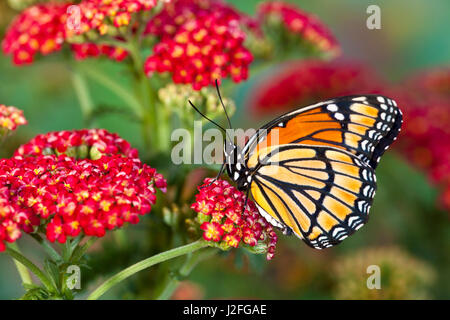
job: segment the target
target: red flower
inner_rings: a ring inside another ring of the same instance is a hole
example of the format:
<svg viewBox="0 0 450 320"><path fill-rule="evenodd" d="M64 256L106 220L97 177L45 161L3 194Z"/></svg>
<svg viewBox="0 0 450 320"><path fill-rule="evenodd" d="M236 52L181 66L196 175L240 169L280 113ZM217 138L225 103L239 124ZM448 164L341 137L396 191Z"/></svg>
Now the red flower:
<svg viewBox="0 0 450 320"><path fill-rule="evenodd" d="M28 124L23 114L23 111L11 106L6 106L0 103L0 135L3 133L16 130L18 126Z"/></svg>
<svg viewBox="0 0 450 320"><path fill-rule="evenodd" d="M253 30L258 28L257 21L250 17L238 11L222 0L173 0L171 1L166 1L165 5L162 11L159 13L148 22L145 33L155 35L161 38L171 38L187 23L194 20L200 20L204 17L208 17L214 13L217 18L225 21L236 20L240 25Z"/></svg>
<svg viewBox="0 0 450 320"><path fill-rule="evenodd" d="M426 96L428 97L432 95L436 98L445 99L450 99L450 67L444 67L439 69L429 70L421 73L409 80L407 85L412 89L415 89L411 92L412 94L417 93L421 96Z"/></svg>
<svg viewBox="0 0 450 320"><path fill-rule="evenodd" d="M65 243L66 241L66 235L60 218L59 217L55 217L49 224L48 222L46 233L47 238L50 242L54 242L57 241L61 243Z"/></svg>
<svg viewBox="0 0 450 320"><path fill-rule="evenodd" d="M199 194L196 195L196 202L190 207L199 213L198 219L202 222L200 228L203 232L203 238L208 241L217 242L220 247L226 249L232 247L237 248L240 244L253 247L259 244L265 245L265 250L268 261L273 257L277 240L277 236L273 230L272 226L260 215L254 203L250 200L248 200L246 209L244 211L245 195L227 182L223 180L218 180L210 184L213 179L205 179L203 184L199 189Z"/></svg>
<svg viewBox="0 0 450 320"><path fill-rule="evenodd" d="M89 158L96 159L105 154L110 155L121 154L127 157L134 158L138 158L138 151L132 147L128 142L120 137L116 134L110 133L106 130L102 129L84 129L82 130L65 131L51 132L46 134L38 135L29 142L19 147L15 154L17 156L31 156L54 154L66 154L78 158Z"/></svg>
<svg viewBox="0 0 450 320"><path fill-rule="evenodd" d="M334 55L340 51L339 45L330 30L316 17L303 11L294 5L279 1L263 2L257 10L261 21L269 24L274 22L277 24L281 23L287 30L288 32L299 36L298 42L304 39L321 51L332 53Z"/></svg>
<svg viewBox="0 0 450 320"><path fill-rule="evenodd" d="M222 236L224 232L220 224L216 222L204 222L200 227L201 230L204 230L203 236L205 240L217 242L220 241Z"/></svg>
<svg viewBox="0 0 450 320"><path fill-rule="evenodd" d="M20 235L20 231L33 232L35 226L40 224L45 226L47 239L64 243L68 237L74 237L82 232L86 235L100 237L104 236L106 231L121 227L126 222L137 223L140 216L148 213L156 200L156 188L165 189L166 185L164 178L153 169L136 159L127 158L120 155L104 156L97 160L77 160L62 155L58 157L54 155L47 156L40 155L24 157L18 156L11 159L0 159L0 198L2 217L1 223L5 241L13 241Z"/></svg>
<svg viewBox="0 0 450 320"><path fill-rule="evenodd" d="M396 146L405 156L412 163L426 172L432 182L443 189L440 201L444 208L450 209L450 115L450 69L446 68L422 73L405 83L399 91L399 95L403 101L402 105L408 106L404 111L405 126L401 133L401 138Z"/></svg>
<svg viewBox="0 0 450 320"><path fill-rule="evenodd" d="M75 55L75 59L82 60L88 58L94 58L99 57L103 55L111 59L119 62L124 60L128 56L128 52L123 48L104 45L98 45L94 43L82 43L80 44L73 44L71 48Z"/></svg>
<svg viewBox="0 0 450 320"><path fill-rule="evenodd" d="M241 238L238 234L237 232L233 233L228 233L224 238L225 243L231 247L237 248L238 247L241 240ZM256 243L255 244L256 246Z"/></svg>
<svg viewBox="0 0 450 320"><path fill-rule="evenodd" d="M9 242L11 243L17 240L21 235L21 223L25 225L25 221L29 221L28 216L26 212L15 212L13 208L5 198L8 194L8 190L4 187L0 187L0 253L6 249L4 242Z"/></svg>
<svg viewBox="0 0 450 320"><path fill-rule="evenodd" d="M156 189L166 190L166 182L163 176L154 169L140 162L137 152L128 142L105 130L94 129L56 132L38 136L18 149L14 158L0 160L0 249L4 248L3 241L15 241L23 231L27 233L35 232L37 226L42 225L49 241L65 242L68 237L75 237L82 233L89 236L103 237L107 231L119 228L125 223L138 223L140 216L149 213L156 200Z"/></svg>
<svg viewBox="0 0 450 320"><path fill-rule="evenodd" d="M83 0L78 6L81 16L80 29L71 31L70 36L86 34L87 32L91 32L87 40L91 40L94 31L101 35L111 33L115 36L115 29L120 27L129 26L132 20L132 15L137 12L148 11L154 8L159 0ZM76 59L84 59L90 57L98 57L102 55L119 62L123 60L128 56L128 52L124 48L105 45L100 45L88 42L86 43L78 43L72 45L72 51L74 51ZM116 37L116 40L123 41L122 38Z"/></svg>
<svg viewBox="0 0 450 320"><path fill-rule="evenodd" d="M71 3L46 3L33 6L20 13L10 26L2 43L3 53L13 55L13 62L17 65L31 64L37 54L46 55L61 50L64 44L77 34L84 33L92 29L98 30L102 34L106 32L110 24L110 19L114 19L113 26L116 27L128 24L124 17L141 10L150 10L157 0L85 0L78 5L81 15L80 30L72 30L67 27L68 17L67 10ZM90 57L98 57L102 55L117 61L123 61L129 54L122 48L92 43L72 43L71 48L77 59L84 59Z"/></svg>
<svg viewBox="0 0 450 320"><path fill-rule="evenodd" d="M101 35L107 34L111 27L115 28L129 25L131 20L131 15L138 12L152 10L156 5L159 0L83 0L79 5L81 16L81 25L78 34L87 32L93 30L97 31Z"/></svg>
<svg viewBox="0 0 450 320"><path fill-rule="evenodd" d="M277 72L260 81L252 91L250 105L253 110L260 112L279 112L280 108L288 109L303 106L334 97L352 94L382 93L383 87L380 80L369 70L357 64L342 62L328 62L312 60L290 62L279 67Z"/></svg>
<svg viewBox="0 0 450 320"><path fill-rule="evenodd" d="M248 49L244 47L245 34L240 27L241 17L235 10L218 1L193 1L179 0L166 5L162 12L152 19L147 28L147 32L160 37L161 41L155 45L153 53L147 60L145 64L145 71L149 76L154 72L171 72L174 83L192 84L193 88L197 90L209 85L213 85L216 79L231 77L236 83L248 78L248 67L254 58Z"/></svg>
<svg viewBox="0 0 450 320"><path fill-rule="evenodd" d="M46 3L33 6L25 10L15 18L7 31L2 43L3 52L6 54L12 54L14 63L18 65L28 64L32 63L36 54L46 55L61 49L66 37L66 32L65 25L67 17L66 11L69 5L64 3Z"/></svg>

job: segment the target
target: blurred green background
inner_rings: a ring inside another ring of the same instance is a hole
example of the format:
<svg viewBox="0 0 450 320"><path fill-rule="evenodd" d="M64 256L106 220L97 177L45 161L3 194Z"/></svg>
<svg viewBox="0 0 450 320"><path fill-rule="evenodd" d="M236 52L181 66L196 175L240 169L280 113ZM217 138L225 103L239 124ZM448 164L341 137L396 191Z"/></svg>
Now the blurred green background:
<svg viewBox="0 0 450 320"><path fill-rule="evenodd" d="M450 298L450 230L447 213L436 207L437 190L430 185L424 174L411 167L396 152L388 152L377 169L378 190L371 213L370 223L340 246L321 252L312 250L294 237L289 238L282 236L274 261L265 262L263 257L249 257L239 250L202 263L176 293L174 298L269 298L273 299L394 298ZM396 82L422 69L450 64L449 16L450 0L419 1L415 0L370 1L360 0L331 0L301 1L292 1L305 10L314 13L333 30L347 59L362 62L375 70L389 81ZM23 109L30 125L19 129L11 141L0 152L0 156L10 156L15 148L37 134L55 130L67 130L85 127L68 72L61 54L47 57L28 67L14 67L8 57L0 56L0 103ZM0 254L0 299L11 299L22 295L19 277L13 263L8 256ZM96 125L118 133L139 149L142 144L137 126L120 116L112 114L101 119ZM245 103L252 81L237 86L234 95L238 110L233 122L235 127L253 127L263 123L263 119L254 120L247 116ZM370 30L366 29L367 7L372 4L379 4L382 15L382 30ZM381 265L381 290L368 290L366 286L368 265ZM115 96L93 82L96 103L108 105L116 100ZM85 62L98 64L113 76L128 81L113 62L95 60ZM242 11L253 13L259 1L255 0L229 1ZM35 246L24 238L19 241L31 256L39 256ZM107 298L122 298L113 292Z"/></svg>

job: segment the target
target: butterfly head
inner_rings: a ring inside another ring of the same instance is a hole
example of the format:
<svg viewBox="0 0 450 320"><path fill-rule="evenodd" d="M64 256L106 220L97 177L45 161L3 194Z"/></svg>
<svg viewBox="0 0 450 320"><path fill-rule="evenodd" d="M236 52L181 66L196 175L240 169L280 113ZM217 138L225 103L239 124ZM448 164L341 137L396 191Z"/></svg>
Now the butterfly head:
<svg viewBox="0 0 450 320"><path fill-rule="evenodd" d="M230 141L226 139L224 146L224 153L226 164L227 172L230 178L236 183L239 190L245 190L248 186L250 182L248 176L249 178L249 172L248 168L244 165L244 158L241 151L239 147L238 147Z"/></svg>

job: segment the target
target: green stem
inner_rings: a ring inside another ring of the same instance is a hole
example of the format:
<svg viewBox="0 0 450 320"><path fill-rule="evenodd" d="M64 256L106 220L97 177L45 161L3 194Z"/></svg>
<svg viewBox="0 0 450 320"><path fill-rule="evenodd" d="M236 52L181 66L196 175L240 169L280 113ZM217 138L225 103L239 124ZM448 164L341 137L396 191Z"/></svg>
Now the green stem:
<svg viewBox="0 0 450 320"><path fill-rule="evenodd" d="M166 141L163 136L165 130L167 130L167 121L161 120L161 110L156 106L158 99L156 90L145 73L144 68L144 64L139 47L139 37L134 38L129 40L128 45L129 53L133 62L136 80L136 88L142 104L144 107L143 111L144 113L141 130L144 141L149 150L153 150L160 151L168 147L167 139Z"/></svg>
<svg viewBox="0 0 450 320"><path fill-rule="evenodd" d="M100 39L96 40L96 44L99 45L103 45L116 47L121 48L127 51L129 51L129 47L127 43L125 42L113 39L108 39L104 38L106 39Z"/></svg>
<svg viewBox="0 0 450 320"><path fill-rule="evenodd" d="M128 90L118 83L113 80L109 77L100 72L95 68L90 68L81 64L80 63L79 68L87 75L101 84L105 87L109 89L129 105L130 108L132 108L137 117L141 119L143 114L144 108L141 104L133 95L128 92Z"/></svg>
<svg viewBox="0 0 450 320"><path fill-rule="evenodd" d="M34 239L41 245L42 245L45 250L49 256L50 256L53 261L57 261L62 260L62 258L60 254L55 250L47 240L42 238L39 234L30 234L30 236Z"/></svg>
<svg viewBox="0 0 450 320"><path fill-rule="evenodd" d="M71 258L70 257L71 262L77 263L83 256L90 247L95 243L98 238L94 237L90 237L86 242L84 245L80 246L77 247L74 251Z"/></svg>
<svg viewBox="0 0 450 320"><path fill-rule="evenodd" d="M49 292L55 292L57 291L52 284L51 280L34 264L29 260L21 254L15 250L9 247L7 247L5 253L6 253L26 267L39 278L39 279Z"/></svg>
<svg viewBox="0 0 450 320"><path fill-rule="evenodd" d="M94 106L89 90L86 80L80 72L74 68L73 68L71 73L72 83L74 87L77 97L79 101L84 120L87 124L91 124L93 114L94 110Z"/></svg>
<svg viewBox="0 0 450 320"><path fill-rule="evenodd" d="M159 263L187 254L208 246L208 243L202 240L197 241L189 244L170 250L160 253L149 258L143 260L127 268L108 279L89 295L87 299L90 300L95 300L102 296L106 292L114 286L124 280L140 271L141 271Z"/></svg>
<svg viewBox="0 0 450 320"><path fill-rule="evenodd" d="M30 274L27 268L21 263L18 260L14 259L13 259L19 274L21 278L23 284L32 284L33 282ZM21 253L21 252L17 243L12 243L8 246L18 252L20 255Z"/></svg>
<svg viewBox="0 0 450 320"><path fill-rule="evenodd" d="M169 280L166 284L163 290L156 299L158 300L166 300L170 298L177 287L180 281L181 280L189 275L198 263L208 258L217 253L217 249L211 249L201 252L195 252L189 255L185 262L179 271L175 276L170 276Z"/></svg>

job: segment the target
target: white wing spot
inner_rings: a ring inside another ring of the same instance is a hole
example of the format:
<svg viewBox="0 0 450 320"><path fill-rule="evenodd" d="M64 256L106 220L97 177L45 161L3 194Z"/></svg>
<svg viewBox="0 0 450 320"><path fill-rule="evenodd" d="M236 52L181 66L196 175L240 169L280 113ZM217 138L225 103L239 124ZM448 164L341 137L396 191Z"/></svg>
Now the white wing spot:
<svg viewBox="0 0 450 320"><path fill-rule="evenodd" d="M350 217L348 221L348 224L351 228L353 224L353 223L359 219L359 217L355 216L351 217Z"/></svg>
<svg viewBox="0 0 450 320"><path fill-rule="evenodd" d="M337 229L336 227L332 233L333 237L336 237L340 232L345 231L345 229L341 227L337 227Z"/></svg>
<svg viewBox="0 0 450 320"><path fill-rule="evenodd" d="M367 185L363 190L363 192L364 196L368 197L369 195L369 191L370 193L371 189L370 185Z"/></svg>
<svg viewBox="0 0 450 320"><path fill-rule="evenodd" d="M268 213L262 208L257 204L255 203L261 216L271 224L274 226L281 228L285 227L284 226L283 224L276 220Z"/></svg>
<svg viewBox="0 0 450 320"><path fill-rule="evenodd" d="M367 171L365 168L362 172L362 173L364 180L368 180Z"/></svg>
<svg viewBox="0 0 450 320"><path fill-rule="evenodd" d="M347 238L348 236L349 235L345 234L343 235L339 238L337 239L341 241Z"/></svg>
<svg viewBox="0 0 450 320"><path fill-rule="evenodd" d="M327 110L331 112L335 112L338 111L338 108L336 104L330 104L327 106Z"/></svg>
<svg viewBox="0 0 450 320"><path fill-rule="evenodd" d="M360 224L355 227L355 230L359 230L363 225L362 223Z"/></svg>

